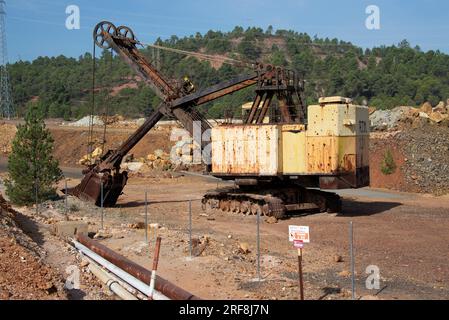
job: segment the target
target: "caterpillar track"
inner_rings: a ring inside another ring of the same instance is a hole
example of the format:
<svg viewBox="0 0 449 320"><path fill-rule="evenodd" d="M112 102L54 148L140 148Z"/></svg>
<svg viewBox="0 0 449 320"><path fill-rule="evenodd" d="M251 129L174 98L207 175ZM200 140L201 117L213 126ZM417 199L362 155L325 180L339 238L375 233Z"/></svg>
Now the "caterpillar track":
<svg viewBox="0 0 449 320"><path fill-rule="evenodd" d="M227 188L209 192L204 195L202 202L204 209L217 209L226 212L238 213L248 215L255 215L259 212L260 216L272 216L278 219L282 219L290 212L312 211L319 212L337 213L341 211L341 199L338 195L334 193L300 187L282 188L258 190L256 192L248 192L248 190L237 188Z"/></svg>

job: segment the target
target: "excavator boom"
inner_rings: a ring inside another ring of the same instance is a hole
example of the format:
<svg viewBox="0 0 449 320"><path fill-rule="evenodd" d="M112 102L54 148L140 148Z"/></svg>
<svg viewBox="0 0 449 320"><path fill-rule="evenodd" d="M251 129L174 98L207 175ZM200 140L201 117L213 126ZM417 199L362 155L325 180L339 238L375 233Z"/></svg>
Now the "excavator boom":
<svg viewBox="0 0 449 320"><path fill-rule="evenodd" d="M69 193L82 199L95 203L96 205L113 206L116 202L127 182L128 177L126 171L121 172L120 167L122 160L131 149L165 116L174 117L193 135L194 121L200 121L202 133L212 127L195 107L256 84L260 87L268 85L279 92L283 90L290 85L296 87L296 77L279 79L279 70L269 66L256 65L256 69L251 73L237 76L232 79L195 92L186 92L181 85L176 85L175 81L169 81L150 63L136 46L139 42L135 39L132 30L123 26L116 28L111 22L103 21L94 28L94 42L103 49L111 48L150 86L162 101L160 105L153 111L141 127L136 130L117 150L107 152L98 164L94 165L83 171L85 176L79 185L69 190ZM265 101L266 108L271 101L273 94L258 91L256 101ZM258 105L254 104L257 110Z"/></svg>

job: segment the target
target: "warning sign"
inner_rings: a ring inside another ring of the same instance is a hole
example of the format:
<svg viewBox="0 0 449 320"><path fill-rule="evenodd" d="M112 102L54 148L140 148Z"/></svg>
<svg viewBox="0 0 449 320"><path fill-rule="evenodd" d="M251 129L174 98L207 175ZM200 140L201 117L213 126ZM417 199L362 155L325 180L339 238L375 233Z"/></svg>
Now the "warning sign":
<svg viewBox="0 0 449 320"><path fill-rule="evenodd" d="M290 225L289 228L289 241L294 242L295 240L297 241L301 241L304 243L310 243L310 238L309 227L307 226L298 226Z"/></svg>
<svg viewBox="0 0 449 320"><path fill-rule="evenodd" d="M300 249L302 249L304 246L304 244L302 240L294 240L293 243L294 243L294 247Z"/></svg>

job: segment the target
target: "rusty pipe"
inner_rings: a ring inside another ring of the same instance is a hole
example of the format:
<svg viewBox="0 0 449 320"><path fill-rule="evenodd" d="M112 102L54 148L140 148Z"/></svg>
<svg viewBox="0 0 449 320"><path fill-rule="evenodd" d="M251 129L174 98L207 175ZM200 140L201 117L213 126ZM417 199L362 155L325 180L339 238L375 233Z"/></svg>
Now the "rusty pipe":
<svg viewBox="0 0 449 320"><path fill-rule="evenodd" d="M159 258L160 249L161 243L161 237L157 237L155 250L153 262L153 266L152 270L156 271L157 269Z"/></svg>
<svg viewBox="0 0 449 320"><path fill-rule="evenodd" d="M85 255L96 262L121 279L126 283L149 297L150 291L149 286L140 280L136 278L104 258L94 252L79 242L75 240L71 241L77 250L78 249L83 255ZM171 299L154 289L154 300L169 300Z"/></svg>
<svg viewBox="0 0 449 320"><path fill-rule="evenodd" d="M138 264L115 252L98 242L93 240L86 236L81 234L77 234L76 240L97 254L132 275L146 284L149 285L151 281L151 272ZM159 276L156 276L155 289L163 294L173 300L201 300L200 298L175 285Z"/></svg>

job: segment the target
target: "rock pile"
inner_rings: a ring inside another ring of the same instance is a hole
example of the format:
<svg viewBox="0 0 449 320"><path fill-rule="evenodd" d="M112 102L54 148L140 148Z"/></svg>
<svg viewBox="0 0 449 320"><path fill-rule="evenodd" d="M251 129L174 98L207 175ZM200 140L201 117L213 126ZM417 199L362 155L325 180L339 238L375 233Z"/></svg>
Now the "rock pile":
<svg viewBox="0 0 449 320"><path fill-rule="evenodd" d="M104 123L101 117L97 116L93 116L91 120L91 116L86 116L82 118L75 122L67 124L68 126L81 127L88 127L90 124L102 126L104 125Z"/></svg>
<svg viewBox="0 0 449 320"><path fill-rule="evenodd" d="M172 148L170 153L167 153L160 149L155 150L152 154L148 154L146 158L141 158L135 159L132 154L127 157L122 165L122 168L131 172L141 173L152 170L165 171L175 171L180 169L183 170L188 168L192 165L201 164L201 152L199 146L187 140L183 140L177 142ZM194 151L199 151L198 156L199 160L194 156Z"/></svg>
<svg viewBox="0 0 449 320"><path fill-rule="evenodd" d="M170 170L173 168L173 164L170 159L170 155L162 150L160 149L156 149L153 154L149 154L145 160L146 165L151 169L161 170L166 171Z"/></svg>
<svg viewBox="0 0 449 320"><path fill-rule="evenodd" d="M201 148L198 143L192 142L190 138L186 137L187 138L177 142L172 148L170 153L170 157L173 162L177 164L183 164L187 165L192 164L201 164Z"/></svg>
<svg viewBox="0 0 449 320"><path fill-rule="evenodd" d="M148 154L146 158L136 158L131 154L126 157L121 165L121 170L126 170L132 173L142 174L153 170L166 171L170 171L174 169L174 164L170 160L170 155L162 150L157 148L152 154Z"/></svg>
<svg viewBox="0 0 449 320"><path fill-rule="evenodd" d="M84 155L79 161L78 163L81 165L89 165L93 164L100 159L101 155L102 155L103 151L101 147L97 147L94 151L89 154Z"/></svg>
<svg viewBox="0 0 449 320"><path fill-rule="evenodd" d="M441 195L449 193L449 127L429 124L423 127L415 128L401 132L397 135L397 139L401 139L404 143L404 152L405 162L402 169L404 173L404 178L407 184L411 186L411 191L427 193L431 193L437 195Z"/></svg>
<svg viewBox="0 0 449 320"><path fill-rule="evenodd" d="M449 105L442 101L434 107L428 102L424 103L420 108L405 106L400 106L390 110L376 110L370 114L371 127L372 131L380 131L396 129L402 124L410 124L414 127L419 127L427 123L433 123L445 125L445 124L449 125Z"/></svg>

